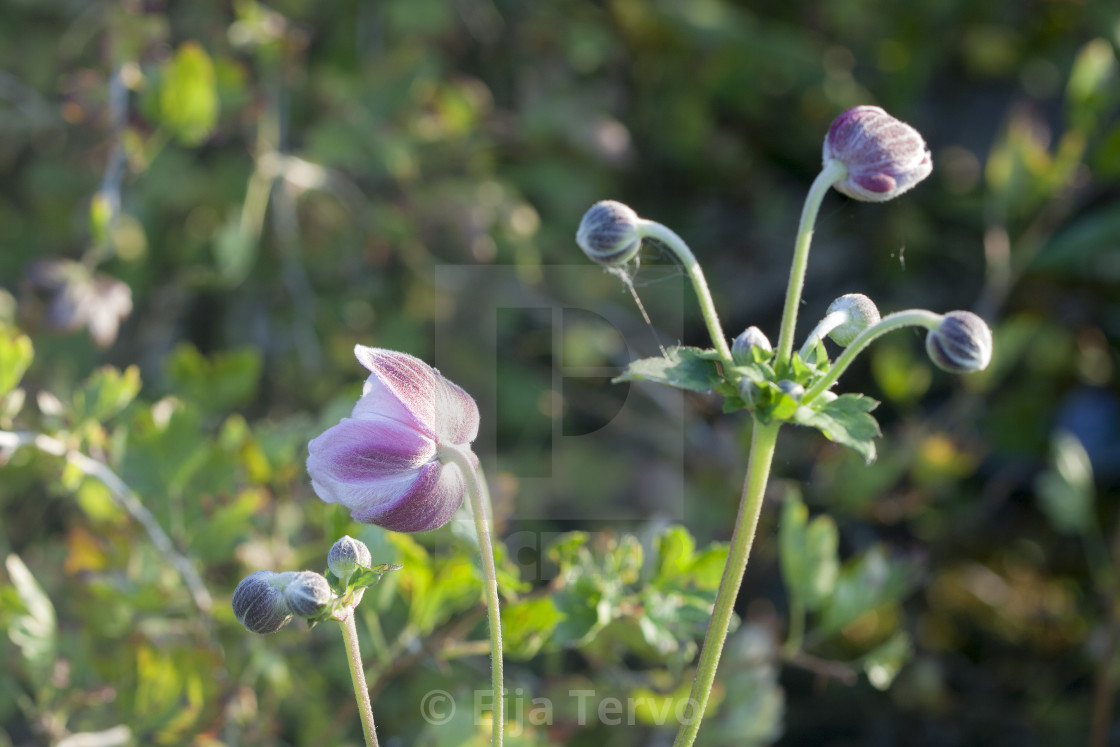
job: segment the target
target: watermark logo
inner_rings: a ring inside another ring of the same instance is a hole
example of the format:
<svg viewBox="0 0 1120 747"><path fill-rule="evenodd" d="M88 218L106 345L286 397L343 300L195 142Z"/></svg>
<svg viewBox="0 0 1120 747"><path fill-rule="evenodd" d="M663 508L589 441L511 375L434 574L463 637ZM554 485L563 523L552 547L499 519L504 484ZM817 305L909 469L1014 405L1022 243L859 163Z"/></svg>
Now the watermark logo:
<svg viewBox="0 0 1120 747"><path fill-rule="evenodd" d="M680 699L664 696L640 695L623 698L603 695L594 689L569 689L562 700L545 697L530 697L523 687L505 691L507 735L515 736L523 732L526 727L548 727L561 721L580 727L596 724L608 726L678 726L691 724L697 718L698 704L690 698ZM477 726L490 723L493 717L493 690L479 689L472 691L470 696L457 699L447 691L437 688L425 694L420 703L420 716L429 724L442 727L453 720L463 704L469 707L473 722Z"/></svg>
<svg viewBox="0 0 1120 747"><path fill-rule="evenodd" d="M663 520L684 519L684 398L681 392L644 384L611 383L633 359L661 355L660 345L673 345L683 338L683 311L687 288L683 276L669 273L640 289L648 307L656 310L657 332L647 326L617 279L589 265L539 267L537 281L527 285L520 276L523 267L446 265L435 268L436 328L434 363L474 396L482 414L483 428L472 446L490 479L517 497L503 506L503 516L511 521L564 520L645 520L652 514ZM609 454L610 472L597 468ZM462 360L471 360L470 370L463 370Z"/></svg>

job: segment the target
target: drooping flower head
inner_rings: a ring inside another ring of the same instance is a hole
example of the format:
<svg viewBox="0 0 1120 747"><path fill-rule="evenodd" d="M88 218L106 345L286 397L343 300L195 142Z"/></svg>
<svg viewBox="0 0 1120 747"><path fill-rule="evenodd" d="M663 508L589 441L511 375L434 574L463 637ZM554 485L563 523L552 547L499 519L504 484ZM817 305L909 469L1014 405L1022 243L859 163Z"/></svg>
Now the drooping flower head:
<svg viewBox="0 0 1120 747"><path fill-rule="evenodd" d="M823 161L826 165L833 160L841 162L847 168L847 176L833 185L840 192L854 199L863 201L880 202L889 200L907 191L932 173L932 160L922 136L911 126L893 117L880 108L873 106L858 106L842 113L833 122L823 144Z"/></svg>
<svg viewBox="0 0 1120 747"><path fill-rule="evenodd" d="M467 488L459 468L444 464L438 457L440 446L468 447L478 434L479 413L473 398L421 360L408 354L358 345L354 355L371 373L351 414L310 442L307 466L315 492L323 501L342 504L356 521L378 525L394 531L415 532L433 530L449 521L461 504Z"/></svg>

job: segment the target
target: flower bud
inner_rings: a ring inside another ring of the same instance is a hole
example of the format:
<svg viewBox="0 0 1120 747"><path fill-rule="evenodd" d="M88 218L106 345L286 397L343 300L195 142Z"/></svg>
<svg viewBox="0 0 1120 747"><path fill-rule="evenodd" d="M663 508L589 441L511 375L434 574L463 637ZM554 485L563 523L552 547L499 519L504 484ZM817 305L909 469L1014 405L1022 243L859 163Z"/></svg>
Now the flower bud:
<svg viewBox="0 0 1120 747"><path fill-rule="evenodd" d="M803 385L790 380L782 380L777 382L777 386L782 392L796 401L800 402L805 392Z"/></svg>
<svg viewBox="0 0 1120 747"><path fill-rule="evenodd" d="M989 365L993 350L992 334L987 324L976 314L966 311L953 311L944 315L939 325L928 333L926 343L928 355L936 366L951 373L969 373L983 370Z"/></svg>
<svg viewBox="0 0 1120 747"><path fill-rule="evenodd" d="M823 145L823 160L826 165L833 160L841 162L847 168L847 175L833 185L838 191L856 200L878 202L889 200L909 190L932 172L931 156L922 137L913 127L894 118L877 106L858 106L841 114L833 121Z"/></svg>
<svg viewBox="0 0 1120 747"><path fill-rule="evenodd" d="M330 570L335 576L345 582L357 571L359 566L369 568L372 564L372 557L369 549L364 543L349 536L344 536L336 541L329 551L327 563Z"/></svg>
<svg viewBox="0 0 1120 747"><path fill-rule="evenodd" d="M624 204L615 201L605 200L594 204L585 214L578 229L576 237L577 243L586 255L595 262L608 266L618 266L624 264L636 256L640 248L641 238L638 228L639 218L633 210Z"/></svg>
<svg viewBox="0 0 1120 747"><path fill-rule="evenodd" d="M249 631L261 634L268 634L278 631L290 622L292 613L281 589L276 584L281 575L269 570L260 570L251 574L240 582L234 592L232 599L232 607L238 621Z"/></svg>
<svg viewBox="0 0 1120 747"><path fill-rule="evenodd" d="M731 349L732 355L737 362L743 363L752 362L752 349L756 347L768 354L772 353L773 349L770 342L764 333L757 326L749 326L733 340Z"/></svg>
<svg viewBox="0 0 1120 747"><path fill-rule="evenodd" d="M321 613L333 597L333 593L325 577L320 574L310 571L301 571L293 574L290 580L283 590L284 598L293 613L302 617L311 617Z"/></svg>
<svg viewBox="0 0 1120 747"><path fill-rule="evenodd" d="M836 343L844 347L849 346L862 331L878 323L881 317L876 305L866 296L862 294L845 294L831 303L827 310L827 314L838 312L846 314L847 319L832 329L828 336Z"/></svg>

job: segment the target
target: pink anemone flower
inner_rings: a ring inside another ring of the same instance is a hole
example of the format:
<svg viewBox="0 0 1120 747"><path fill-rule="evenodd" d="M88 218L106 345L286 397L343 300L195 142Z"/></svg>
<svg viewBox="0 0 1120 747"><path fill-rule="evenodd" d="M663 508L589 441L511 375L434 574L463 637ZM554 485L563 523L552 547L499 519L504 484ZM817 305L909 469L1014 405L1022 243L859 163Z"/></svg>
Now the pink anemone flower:
<svg viewBox="0 0 1120 747"><path fill-rule="evenodd" d="M478 433L479 413L475 401L463 390L416 357L405 353L356 345L355 356L371 372L352 414L310 441L307 468L316 494L324 501L344 505L355 520L402 532L429 531L448 523L461 504L466 492L465 477L456 466L443 463L440 453L449 449L468 450Z"/></svg>

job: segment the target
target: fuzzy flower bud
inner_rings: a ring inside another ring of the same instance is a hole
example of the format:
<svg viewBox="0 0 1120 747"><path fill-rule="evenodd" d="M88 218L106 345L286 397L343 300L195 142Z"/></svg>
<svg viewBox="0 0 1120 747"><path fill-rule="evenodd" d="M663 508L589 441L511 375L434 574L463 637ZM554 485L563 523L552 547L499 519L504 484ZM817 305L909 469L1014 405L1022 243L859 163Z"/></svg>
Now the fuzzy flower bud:
<svg viewBox="0 0 1120 747"><path fill-rule="evenodd" d="M311 617L320 613L331 601L333 593L326 578L320 574L310 571L300 571L292 574L283 590L284 599L293 613L302 617Z"/></svg>
<svg viewBox="0 0 1120 747"><path fill-rule="evenodd" d="M782 380L777 382L778 388L784 393L796 401L800 402L805 392L803 385L790 380Z"/></svg>
<svg viewBox="0 0 1120 747"><path fill-rule="evenodd" d="M847 175L833 186L839 191L856 200L878 202L889 200L909 190L932 173L932 161L929 151L922 137L913 127L894 118L877 106L858 106L844 112L833 121L823 145L823 160L826 165L833 160L841 162L847 168Z"/></svg>
<svg viewBox="0 0 1120 747"><path fill-rule="evenodd" d="M862 331L878 323L881 319L879 311L873 301L863 294L845 294L831 303L827 310L827 314L840 313L845 315L845 320L840 323L829 332L829 337L838 344L844 347L849 346Z"/></svg>
<svg viewBox="0 0 1120 747"><path fill-rule="evenodd" d="M625 264L637 255L641 244L641 236L638 229L640 219L631 208L619 202L607 200L594 204L585 214L577 231L576 242L583 251L591 260L606 266L617 266Z"/></svg>
<svg viewBox="0 0 1120 747"><path fill-rule="evenodd" d="M282 575L269 570L260 570L251 574L240 582L234 592L232 599L232 607L238 621L249 631L261 634L268 634L278 631L290 622L292 613L279 583Z"/></svg>
<svg viewBox="0 0 1120 747"><path fill-rule="evenodd" d="M364 543L349 536L344 536L336 541L329 551L327 563L330 570L335 576L345 582L357 571L359 566L369 568L372 564L372 557L369 549Z"/></svg>
<svg viewBox="0 0 1120 747"><path fill-rule="evenodd" d="M991 331L987 324L976 314L966 311L953 311L944 315L940 324L929 332L926 339L926 347L929 356L935 365L949 373L969 373L983 370L990 364L993 350L993 343Z"/></svg>
<svg viewBox="0 0 1120 747"><path fill-rule="evenodd" d="M752 361L752 349L757 347L767 354L773 353L773 349L770 342L764 333L756 326L749 326L733 340L731 348L732 356L737 362L744 363Z"/></svg>
<svg viewBox="0 0 1120 747"><path fill-rule="evenodd" d="M429 531L448 523L467 494L465 478L457 466L444 464L439 455L442 448L467 450L479 431L479 411L472 397L418 358L400 352L356 346L355 356L371 373L350 416L309 442L308 471L316 494L324 501L344 505L355 520L403 532Z"/></svg>

